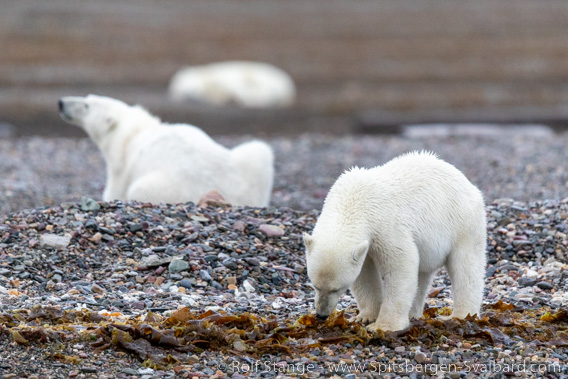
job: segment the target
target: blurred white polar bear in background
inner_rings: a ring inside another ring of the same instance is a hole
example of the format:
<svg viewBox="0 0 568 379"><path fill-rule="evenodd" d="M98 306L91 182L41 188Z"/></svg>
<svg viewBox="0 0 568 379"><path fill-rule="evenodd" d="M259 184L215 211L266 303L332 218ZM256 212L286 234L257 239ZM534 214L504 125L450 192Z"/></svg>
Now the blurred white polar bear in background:
<svg viewBox="0 0 568 379"><path fill-rule="evenodd" d="M258 62L238 61L228 61L199 66L191 66L181 69L172 77L169 88L169 95L173 100L180 101L191 99L218 105L235 104L240 107L255 108L288 107L294 102L296 94L295 86L291 77L284 71L270 64Z"/></svg>

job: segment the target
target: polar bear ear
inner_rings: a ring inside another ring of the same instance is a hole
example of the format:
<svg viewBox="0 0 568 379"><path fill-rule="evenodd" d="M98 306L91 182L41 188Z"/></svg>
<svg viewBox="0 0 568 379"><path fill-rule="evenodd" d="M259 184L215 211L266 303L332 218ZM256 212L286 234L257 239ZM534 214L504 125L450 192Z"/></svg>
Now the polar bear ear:
<svg viewBox="0 0 568 379"><path fill-rule="evenodd" d="M368 241L364 241L360 243L359 243L352 252L352 258L354 262L358 263L362 263L365 258L369 248L369 243Z"/></svg>
<svg viewBox="0 0 568 379"><path fill-rule="evenodd" d="M304 244L306 248L307 253L309 253L312 249L314 242L313 237L307 233L304 232L303 234L303 238Z"/></svg>

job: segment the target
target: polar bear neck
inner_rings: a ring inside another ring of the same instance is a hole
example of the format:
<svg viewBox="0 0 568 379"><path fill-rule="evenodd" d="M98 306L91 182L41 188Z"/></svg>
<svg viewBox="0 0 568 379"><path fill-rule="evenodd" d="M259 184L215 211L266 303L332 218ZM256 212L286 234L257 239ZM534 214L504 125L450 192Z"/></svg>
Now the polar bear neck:
<svg viewBox="0 0 568 379"><path fill-rule="evenodd" d="M376 186L376 182L373 178L373 169L369 170L356 167L342 174L330 190L314 231L314 235L320 234L330 237L351 240L352 243L358 243L364 240L370 240L371 236L370 226L373 222L369 222L372 214L376 214L377 210L373 208L373 204L378 204L377 199L380 195Z"/></svg>
<svg viewBox="0 0 568 379"><path fill-rule="evenodd" d="M141 135L148 131L154 130L162 126L160 119L152 115L142 107L137 106L133 106L127 108L123 114L118 118L120 121L112 134L100 139L94 141L98 146L107 164L107 173L111 173L118 174L126 164L128 156L127 154L130 146L137 143L136 139L141 137Z"/></svg>

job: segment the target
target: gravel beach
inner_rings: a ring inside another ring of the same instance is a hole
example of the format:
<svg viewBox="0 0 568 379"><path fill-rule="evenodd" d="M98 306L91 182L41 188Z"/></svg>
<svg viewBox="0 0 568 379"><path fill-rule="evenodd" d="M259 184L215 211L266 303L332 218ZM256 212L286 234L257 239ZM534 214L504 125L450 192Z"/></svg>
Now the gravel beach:
<svg viewBox="0 0 568 379"><path fill-rule="evenodd" d="M265 139L275 150L275 183L271 205L304 210L320 209L327 191L342 171L355 165L370 167L383 163L404 152L424 149L432 151L461 170L484 194L487 202L499 198L511 198L521 201L549 199L562 199L568 196L568 148L568 133L535 135L507 129L507 131L484 135L451 136L444 138L411 138L403 136L332 136L309 134L291 138L277 137ZM87 139L64 139L25 138L0 140L0 215L22 209L56 205L64 201L79 201L83 195L100 200L105 182L105 167L100 153L94 144ZM222 137L216 139L226 146L233 146L252 137Z"/></svg>
<svg viewBox="0 0 568 379"><path fill-rule="evenodd" d="M97 202L104 185L104 165L96 148L87 140L59 139L0 140L0 193L2 206L0 220L0 376L36 378L227 377L380 377L493 377L500 375L523 377L560 377L568 374L568 306L566 265L568 209L566 159L567 134L536 137L502 135L415 139L399 136L354 136L336 137L317 135L268 139L276 154L276 179L272 206L264 209L110 202ZM407 332L369 334L353 320L357 308L349 292L342 297L336 314L323 324L313 318L313 294L305 270L301 233L312 230L327 191L341 171L353 165L374 166L406 151L427 148L458 167L485 192L488 221L488 266L482 319L441 321L452 306L450 281L443 269L435 278L423 320L414 320ZM234 145L244 138L220 138L225 145Z"/></svg>

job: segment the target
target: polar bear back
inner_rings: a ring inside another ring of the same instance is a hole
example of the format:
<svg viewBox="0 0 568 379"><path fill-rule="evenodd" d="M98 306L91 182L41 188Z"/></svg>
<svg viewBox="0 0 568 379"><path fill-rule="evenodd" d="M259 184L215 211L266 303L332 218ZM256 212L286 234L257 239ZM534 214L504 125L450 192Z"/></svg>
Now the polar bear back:
<svg viewBox="0 0 568 379"><path fill-rule="evenodd" d="M439 159L435 155L425 152L413 152L396 158L383 165L370 169L354 168L342 174L332 187L326 199L322 213L314 230L314 236L319 234L327 236L330 245L340 245L347 241L351 243L371 237L377 244L394 245L403 238L412 239L423 253L430 258L433 265L439 266L452 247L457 245L460 239L473 235L475 239L485 236L485 212L482 194L460 171L450 164ZM341 229L341 233L333 232Z"/></svg>
<svg viewBox="0 0 568 379"><path fill-rule="evenodd" d="M132 152L127 154L128 160L128 168L127 172L131 182L135 182L139 178L147 176L151 173L155 173L157 180L167 179L172 182L172 186L163 193L166 202L168 198L196 201L205 193L213 189L218 190L233 204L263 205L268 202L267 196L259 196L249 184L249 175L260 175L259 171L249 173L247 169L240 166L234 161L232 151L217 143L199 128L188 125L169 125L146 132L141 132L130 145ZM271 162L266 162L265 166L270 168ZM270 188L265 185L260 188Z"/></svg>

